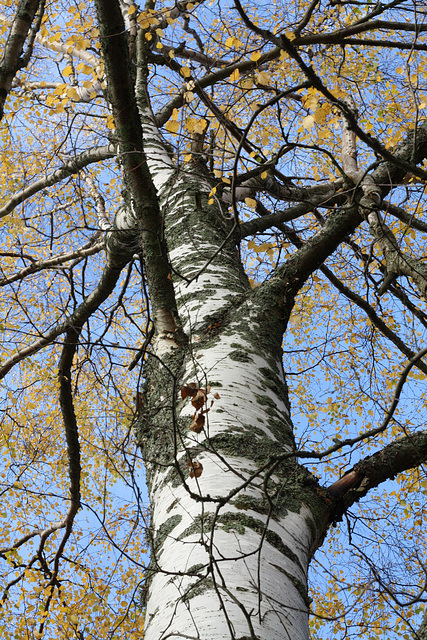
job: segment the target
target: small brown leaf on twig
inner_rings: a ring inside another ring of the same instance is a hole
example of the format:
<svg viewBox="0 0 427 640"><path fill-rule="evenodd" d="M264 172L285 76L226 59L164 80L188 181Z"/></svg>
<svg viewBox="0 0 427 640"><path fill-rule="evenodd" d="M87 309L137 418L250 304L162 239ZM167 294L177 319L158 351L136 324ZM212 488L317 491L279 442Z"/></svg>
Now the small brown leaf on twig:
<svg viewBox="0 0 427 640"><path fill-rule="evenodd" d="M193 421L190 426L190 430L191 430L196 433L200 433L202 431L205 421L205 417L202 413L198 415L193 420Z"/></svg>
<svg viewBox="0 0 427 640"><path fill-rule="evenodd" d="M197 384L195 383L189 383L188 385L184 385L181 389L181 398L184 399L190 396L190 397L194 397L197 393Z"/></svg>
<svg viewBox="0 0 427 640"><path fill-rule="evenodd" d="M204 389L199 388L193 398L191 402L195 409L197 410L201 408L205 402L206 400L206 393Z"/></svg>
<svg viewBox="0 0 427 640"><path fill-rule="evenodd" d="M196 478L201 476L203 470L203 466L202 465L199 461L195 460L191 460L188 462L188 466L190 470L189 474L191 478L197 477Z"/></svg>

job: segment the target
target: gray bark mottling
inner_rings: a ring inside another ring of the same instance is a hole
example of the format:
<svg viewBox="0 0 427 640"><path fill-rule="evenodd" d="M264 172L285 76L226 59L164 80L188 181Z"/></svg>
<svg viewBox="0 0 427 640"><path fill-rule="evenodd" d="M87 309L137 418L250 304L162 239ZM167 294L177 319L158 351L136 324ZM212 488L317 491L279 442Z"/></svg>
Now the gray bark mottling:
<svg viewBox="0 0 427 640"><path fill-rule="evenodd" d="M423 618L422 623L417 631L414 635L414 640L427 640L427 610L424 614Z"/></svg>
<svg viewBox="0 0 427 640"><path fill-rule="evenodd" d="M159 640L184 633L213 639L249 637L267 640L287 629L294 639L308 639L307 567L312 554L324 535L330 504L316 489L316 480L297 464L281 358L281 340L293 302L283 298L283 287L251 289L234 245L229 239L232 223L219 206L208 205L209 179L198 163L188 163L160 202L166 218L166 234L173 266L178 309L190 343L165 353L160 340L147 364L143 407L138 434L144 457L152 507L151 547L152 553L145 591L147 610L144 637ZM203 404L198 408L179 392L192 383L199 388ZM196 481L189 472L202 471ZM199 419L200 433L191 429Z"/></svg>

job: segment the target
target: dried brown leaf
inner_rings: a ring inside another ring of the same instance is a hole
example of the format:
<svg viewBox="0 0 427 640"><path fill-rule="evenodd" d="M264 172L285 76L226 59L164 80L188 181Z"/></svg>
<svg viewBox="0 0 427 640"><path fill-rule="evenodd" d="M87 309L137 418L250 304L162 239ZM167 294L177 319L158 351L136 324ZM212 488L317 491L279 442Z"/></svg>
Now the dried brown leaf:
<svg viewBox="0 0 427 640"><path fill-rule="evenodd" d="M196 433L200 433L202 431L205 421L205 417L203 414L199 414L193 421L190 426L190 430L191 430Z"/></svg>
<svg viewBox="0 0 427 640"><path fill-rule="evenodd" d="M197 393L197 384L195 383L189 383L188 385L184 385L181 389L181 398L184 399L188 397L194 397Z"/></svg>
<svg viewBox="0 0 427 640"><path fill-rule="evenodd" d="M193 460L188 463L188 465L190 468L190 472L189 474L191 478L197 477L196 478L200 477L203 471L203 467L201 463L197 460Z"/></svg>
<svg viewBox="0 0 427 640"><path fill-rule="evenodd" d="M196 393L191 402L195 409L197 410L201 408L205 402L206 400L206 393L204 389L199 388Z"/></svg>

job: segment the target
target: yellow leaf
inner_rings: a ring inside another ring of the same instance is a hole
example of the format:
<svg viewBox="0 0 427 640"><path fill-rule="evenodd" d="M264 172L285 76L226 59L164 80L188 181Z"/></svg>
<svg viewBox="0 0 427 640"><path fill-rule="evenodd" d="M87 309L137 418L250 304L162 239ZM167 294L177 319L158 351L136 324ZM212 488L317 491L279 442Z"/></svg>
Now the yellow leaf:
<svg viewBox="0 0 427 640"><path fill-rule="evenodd" d="M253 52L250 57L250 60L255 62L259 60L261 56L261 52L259 51L255 51L257 52Z"/></svg>
<svg viewBox="0 0 427 640"><path fill-rule="evenodd" d="M329 112L329 105L326 104L316 110L314 114L314 119L316 123L320 124L324 124L326 120L326 118Z"/></svg>
<svg viewBox="0 0 427 640"><path fill-rule="evenodd" d="M234 82L238 80L240 75L239 69L235 69L229 77L229 80L232 82Z"/></svg>
<svg viewBox="0 0 427 640"><path fill-rule="evenodd" d="M175 120L170 120L166 123L165 128L166 130L171 133L176 134L179 130L179 122Z"/></svg>
<svg viewBox="0 0 427 640"><path fill-rule="evenodd" d="M67 88L67 96L72 100L73 100L77 101L79 98L79 94L77 90L74 86L72 86Z"/></svg>
<svg viewBox="0 0 427 640"><path fill-rule="evenodd" d="M239 38L238 38L234 36L231 36L226 40L225 45L228 48L236 48L236 49L242 46L242 43Z"/></svg>
<svg viewBox="0 0 427 640"><path fill-rule="evenodd" d="M258 83L263 84L267 84L270 82L271 78L270 74L266 72L262 71L261 71L256 74L256 79Z"/></svg>
<svg viewBox="0 0 427 640"><path fill-rule="evenodd" d="M314 121L315 123L314 117L311 115L305 116L302 122L304 128L308 130L310 130L314 125Z"/></svg>
<svg viewBox="0 0 427 640"><path fill-rule="evenodd" d="M302 96L302 100L303 106L307 109L312 109L312 110L316 109L319 100L319 96L316 91L315 93L314 91L309 89L307 92L307 95Z"/></svg>
<svg viewBox="0 0 427 640"><path fill-rule="evenodd" d="M62 73L66 77L70 76L73 72L73 69L71 65L67 65L64 69Z"/></svg>
<svg viewBox="0 0 427 640"><path fill-rule="evenodd" d="M262 252L266 251L270 248L271 248L269 244L267 243L263 243L257 248L257 252Z"/></svg>
<svg viewBox="0 0 427 640"><path fill-rule="evenodd" d="M187 67L186 66L181 68L180 72L183 77L186 78L191 76L191 70Z"/></svg>
<svg viewBox="0 0 427 640"><path fill-rule="evenodd" d="M195 119L191 118L188 118L186 121L186 126L187 130L191 133L194 131L194 127L196 122Z"/></svg>
<svg viewBox="0 0 427 640"><path fill-rule="evenodd" d="M195 133L202 134L206 128L207 126L207 121L204 119L202 119L195 122L194 127L193 129Z"/></svg>
<svg viewBox="0 0 427 640"><path fill-rule="evenodd" d="M128 15L132 15L135 11L136 9L134 5L131 5L128 9Z"/></svg>
<svg viewBox="0 0 427 640"><path fill-rule="evenodd" d="M265 172L262 172L260 177L262 178L260 179L264 179L262 180L266 179L268 174L267 175L267 171L263 171Z"/></svg>
<svg viewBox="0 0 427 640"><path fill-rule="evenodd" d="M255 199L247 197L246 199L245 197L245 204L249 207L253 209L255 209L257 205L257 203Z"/></svg>
<svg viewBox="0 0 427 640"><path fill-rule="evenodd" d="M327 140L330 136L331 135L330 131L326 128L325 128L318 132L318 138L321 140ZM334 176L333 176L329 178L332 180L334 179Z"/></svg>
<svg viewBox="0 0 427 640"><path fill-rule="evenodd" d="M251 78L247 78L240 81L240 87L247 90L252 88L253 86L253 82Z"/></svg>

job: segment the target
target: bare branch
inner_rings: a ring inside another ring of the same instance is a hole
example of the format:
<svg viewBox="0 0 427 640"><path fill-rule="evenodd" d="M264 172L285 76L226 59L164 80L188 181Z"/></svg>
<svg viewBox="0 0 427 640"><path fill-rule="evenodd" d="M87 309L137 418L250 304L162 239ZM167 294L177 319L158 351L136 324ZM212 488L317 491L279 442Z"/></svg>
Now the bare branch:
<svg viewBox="0 0 427 640"><path fill-rule="evenodd" d="M381 209L387 213L389 213L400 220L408 225L408 227L413 228L425 233L427 232L427 223L415 218L415 216L408 213L401 207L395 205L391 203L384 201L381 205Z"/></svg>
<svg viewBox="0 0 427 640"><path fill-rule="evenodd" d="M70 482L70 506L62 522L65 532L56 551L53 562L53 569L49 583L50 588L43 611L48 611L53 597L54 588L57 584L59 565L65 546L71 534L75 517L81 505L80 500L81 496L80 485L81 471L80 446L77 422L74 406L71 376L71 370L82 326L75 326L67 330L60 360L58 374L60 386L59 397L64 426L67 445L68 467ZM42 635L46 620L42 618L38 631Z"/></svg>
<svg viewBox="0 0 427 640"><path fill-rule="evenodd" d="M403 370L395 389L392 401L389 408L386 410L384 420L380 425L361 434L353 438L341 439L335 444L323 451L319 452L302 450L298 452L298 457L310 459L310 458L320 460L345 447L352 446L364 440L371 438L376 435L385 431L389 424L397 407L403 387L412 368L417 364L418 360L425 356L427 352L427 347L417 353L408 363ZM340 495L349 489L346 482L339 484L347 475L346 475L328 488L336 495ZM369 487L372 488L381 482L394 476L399 472L420 464L424 459L418 459L417 464L412 464L397 471L392 475L387 475L375 485ZM424 444L426 454L427 456L427 432L420 432L421 440ZM379 452L379 455L388 448L386 447ZM347 482L351 478L346 478ZM357 464L355 468L359 468Z"/></svg>
<svg viewBox="0 0 427 640"><path fill-rule="evenodd" d="M87 50L83 49L79 49L75 47L71 47L67 44L57 41L53 41L43 37L38 33L35 38L35 42L48 49L64 55L71 55L83 61L87 64L96 68L99 64L99 59ZM0 13L0 21L9 24L10 22L6 14Z"/></svg>
<svg viewBox="0 0 427 640"><path fill-rule="evenodd" d="M427 31L427 25L423 24L417 24L401 22L397 22L382 20L372 20L365 22L348 26L328 34L316 34L299 37L293 41L296 46L311 44L326 43L331 44L335 43L340 44L348 37L354 35L371 31L407 32L411 32L416 34ZM327 40L323 40L324 36Z"/></svg>

